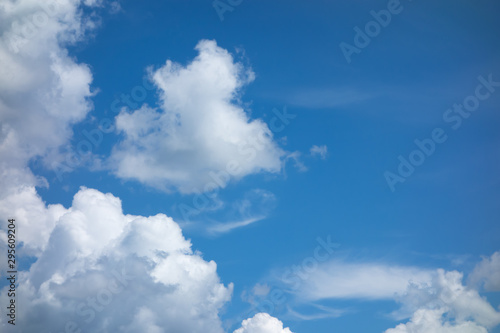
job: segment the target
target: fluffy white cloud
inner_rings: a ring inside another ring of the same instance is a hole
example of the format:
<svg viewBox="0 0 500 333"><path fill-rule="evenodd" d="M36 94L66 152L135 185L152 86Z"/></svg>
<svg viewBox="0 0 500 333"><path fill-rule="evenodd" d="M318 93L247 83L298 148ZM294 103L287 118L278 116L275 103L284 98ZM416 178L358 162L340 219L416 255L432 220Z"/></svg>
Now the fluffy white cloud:
<svg viewBox="0 0 500 333"><path fill-rule="evenodd" d="M292 333L289 328L283 328L283 324L282 322L266 313L257 313L254 317L247 319L242 322L242 327L233 332L235 333Z"/></svg>
<svg viewBox="0 0 500 333"><path fill-rule="evenodd" d="M407 324L400 324L396 328L387 330L386 333L425 333L429 332L444 333L479 333L488 332L488 329L494 327L500 323L500 315L476 290L465 287L462 283L462 274L456 271L448 272L438 270L431 284L411 285L400 300L403 304L403 312L414 312Z"/></svg>
<svg viewBox="0 0 500 333"><path fill-rule="evenodd" d="M444 312L443 310L420 309L416 311L412 317L410 322L406 324L400 324L395 328L386 330L385 333L465 333L487 333L487 329L469 321L460 323L452 324L449 322L444 322L443 316Z"/></svg>
<svg viewBox="0 0 500 333"><path fill-rule="evenodd" d="M332 298L353 298L376 299L391 299L398 293L404 292L411 282L416 283L420 283L430 281L432 277L431 271L423 270L418 268L393 266L373 263L347 263L340 261L332 261L320 265L304 276L299 293L303 298L310 300L316 300ZM285 276L284 283L292 282L296 279L301 277L301 274L296 274L291 277Z"/></svg>
<svg viewBox="0 0 500 333"><path fill-rule="evenodd" d="M475 286L483 284L486 291L500 291L500 252L495 252L491 257L485 258L477 265L473 271L469 276L469 283Z"/></svg>
<svg viewBox="0 0 500 333"><path fill-rule="evenodd" d="M110 194L104 194L96 190L82 188L74 197L72 206L59 212L47 246L30 268L20 273L19 304L17 328L27 332L63 331L67 325L91 332L204 332L223 333L218 313L220 309L231 297L232 285L224 286L217 275L215 262L204 260L200 254L192 251L190 242L183 237L180 227L170 218L161 214L150 217L123 215L120 199ZM6 322L7 317L3 316L0 320L2 331L10 326ZM5 287L0 294L2 300L8 300Z"/></svg>
<svg viewBox="0 0 500 333"><path fill-rule="evenodd" d="M77 63L67 53L65 46L82 38L85 31L91 27L91 21L82 20L78 1L65 0L49 1L42 5L39 1L23 0L15 2L3 1L0 5L1 34L0 41L0 157L2 169L9 167L23 167L29 158L40 157L49 165L55 160L48 161L47 157L55 158L60 147L68 142L72 135L71 125L82 120L92 107L88 99L91 95L90 86L93 77L87 65Z"/></svg>
<svg viewBox="0 0 500 333"><path fill-rule="evenodd" d="M35 191L35 186L48 186L46 180L34 176L26 166L29 161L39 157L49 168L64 159L59 149L67 144L72 136L72 126L86 117L92 106L89 100L92 94L90 88L92 76L87 65L79 64L67 53L66 46L81 39L87 30L93 28L93 21L82 18L80 1L68 0L55 0L44 2L29 0L5 1L0 3L0 182L2 189L0 196L0 215L2 225L8 217L17 217L19 226L23 231L21 239L25 242L23 253L35 255L44 249L57 219L62 215L63 207L59 205L52 205L47 208ZM0 232L0 238L5 239L5 233Z"/></svg>
<svg viewBox="0 0 500 333"><path fill-rule="evenodd" d="M147 217L124 215L119 198L95 190L82 188L75 196L70 209L58 204L47 206L37 193L35 186L48 186L46 180L35 176L27 166L30 160L40 157L49 167L63 159L59 149L67 144L72 136L72 126L86 117L91 108L90 97L91 72L87 66L76 62L66 51L66 44L78 41L92 24L80 11L81 1L61 0L45 2L23 0L0 3L0 141L0 222L0 247L6 244L5 221L12 217L16 218L18 247L16 257L29 267L19 267L17 303L17 319L15 331L38 332L86 331L91 332L223 332L218 314L220 309L231 297L232 285L224 286L217 275L215 262L204 260L200 253L193 252L190 242L184 238L178 225L166 215ZM13 329L5 315L0 320L0 331L8 332ZM1 306L5 307L7 287L0 291ZM5 271L6 262L1 260L0 270ZM86 1L91 5L99 2Z"/></svg>
<svg viewBox="0 0 500 333"><path fill-rule="evenodd" d="M160 93L160 109L154 109L145 105L131 113L123 109L116 119L117 129L123 133L126 138L114 149L110 162L117 176L126 179L134 179L151 186L165 190L177 189L185 193L212 191L217 188L226 186L231 179L238 179L247 175L263 171L270 172L280 172L284 153L273 140L273 134L267 125L260 119L251 120L245 111L236 102L241 87L254 79L253 72L234 60L230 53L216 45L215 41L202 40L195 48L200 54L186 67L168 60L164 66L153 72L151 76Z"/></svg>

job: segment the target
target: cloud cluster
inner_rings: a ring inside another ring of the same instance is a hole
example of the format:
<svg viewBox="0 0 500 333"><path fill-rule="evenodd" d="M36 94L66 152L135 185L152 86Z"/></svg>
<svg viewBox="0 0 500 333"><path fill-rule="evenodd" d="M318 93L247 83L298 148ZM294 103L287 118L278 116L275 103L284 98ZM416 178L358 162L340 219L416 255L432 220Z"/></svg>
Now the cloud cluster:
<svg viewBox="0 0 500 333"><path fill-rule="evenodd" d="M238 93L242 86L253 80L254 76L253 72L234 60L230 53L218 46L215 41L203 40L196 45L198 56L186 67L168 60L164 66L150 74L160 93L160 109L155 109L145 105L131 113L124 109L116 118L116 127L126 137L114 150L110 160L116 176L126 179L134 179L151 186L165 190L177 189L185 193L212 191L218 188L226 186L231 179L238 179L247 175L263 171L270 172L280 172L284 153L274 141L272 130L260 119L251 120L246 112L237 103Z"/></svg>
<svg viewBox="0 0 500 333"><path fill-rule="evenodd" d="M289 328L283 328L283 324L282 322L266 313L257 313L254 317L247 319L242 322L242 327L233 332L235 333L292 333Z"/></svg>
<svg viewBox="0 0 500 333"><path fill-rule="evenodd" d="M486 332L500 324L500 313L485 298L480 295L476 287L484 283L485 289L494 291L498 282L498 251L490 257L483 259L469 276L469 287L462 284L463 274L457 271L431 270L415 267L409 267L367 262L363 263L351 263L340 260L332 260L307 267L303 272L296 266L292 266L293 275L284 273L281 282L295 290L292 303L300 305L307 304L320 307L318 301L330 299L394 300L401 303L401 308L392 314L397 321L409 318L408 322L399 324L394 328L388 329L386 333L481 333ZM314 318L323 318L326 314L324 310L310 316L304 316L288 307L288 314L300 319L307 320ZM299 277L301 282L297 283Z"/></svg>
<svg viewBox="0 0 500 333"><path fill-rule="evenodd" d="M386 330L386 333L425 333L429 332L442 333L486 333L491 328L500 324L500 312L496 311L476 290L467 287L462 284L462 274L456 271L446 272L440 268L430 284L411 285L406 292L400 299L403 304L403 311L413 312L410 321L404 324L400 324L394 328Z"/></svg>
<svg viewBox="0 0 500 333"><path fill-rule="evenodd" d="M89 99L91 95L90 86L92 75L87 65L77 63L68 54L65 46L80 40L85 32L93 27L92 21L82 19L79 1L63 0L54 0L41 4L36 1L22 0L14 2L5 1L0 4L0 18L2 35L0 41L0 159L3 169L8 166L22 168L30 158L40 157L49 165L56 160L60 146L66 144L72 135L72 125L82 120L92 108Z"/></svg>
<svg viewBox="0 0 500 333"><path fill-rule="evenodd" d="M470 321L453 324L444 320L443 317L445 310L441 309L434 310L430 309L421 309L416 311L412 317L410 322L406 324L400 324L395 328L386 330L385 333L426 333L430 332L435 333L488 333L487 329Z"/></svg>
<svg viewBox="0 0 500 333"><path fill-rule="evenodd" d="M63 210L56 221L47 246L30 269L21 273L19 290L24 290L20 294L18 316L22 319L17 326L28 332L63 331L67 325L78 327L83 331L132 332L223 332L218 314L220 309L232 296L232 284L224 286L217 275L215 262L204 260L200 253L193 252L190 242L183 237L180 227L170 218L161 214L152 217L132 216L123 214L120 200L112 195L102 193L96 190L83 188L75 195L71 208ZM3 300L7 299L5 288L0 295ZM6 327L5 318L1 318L0 326Z"/></svg>
<svg viewBox="0 0 500 333"><path fill-rule="evenodd" d="M27 166L29 161L38 158L49 168L65 159L60 149L69 143L72 136L72 126L86 117L92 106L89 99L92 95L90 87L92 75L87 65L78 63L68 55L66 46L82 39L85 33L94 27L93 21L83 18L80 1L66 0L53 0L45 2L26 0L14 1L5 1L0 4L0 22L2 32L0 40L0 182L2 189L0 196L0 216L4 222L6 218L16 216L19 220L19 227L23 229L24 252L34 256L44 249L55 223L63 211L61 205L54 205L47 208L35 191L35 186L48 186L46 180L35 176ZM6 237L1 232L0 237Z"/></svg>
<svg viewBox="0 0 500 333"><path fill-rule="evenodd" d="M36 191L36 186L48 186L48 181L33 174L27 163L38 158L49 168L65 160L61 150L71 141L73 125L84 119L92 108L90 100L92 75L88 66L79 63L67 54L67 45L81 40L94 23L83 14L82 5L101 5L100 1L55 0L45 2L22 0L0 2L0 170L0 220L2 224L9 218L16 218L18 248L16 255L23 265L18 267L18 302L16 327L7 324L8 316L0 317L0 331L49 332L186 332L223 333L219 312L231 297L233 286L221 283L215 262L205 260L199 252L193 251L190 241L185 239L179 226L170 218L161 214L149 217L124 215L119 197L92 189L82 188L75 194L71 207L66 208L59 204L46 205ZM231 130L252 135L265 126L257 121ZM6 305L8 287L0 289L1 308ZM260 161L255 168L274 169L274 160L268 163ZM4 247L7 239L3 224L0 232L0 246ZM270 138L266 135L265 148L276 148ZM6 261L0 261L0 271L6 271ZM229 115L246 119L237 111ZM117 121L123 126L125 115ZM230 125L242 125L237 120Z"/></svg>

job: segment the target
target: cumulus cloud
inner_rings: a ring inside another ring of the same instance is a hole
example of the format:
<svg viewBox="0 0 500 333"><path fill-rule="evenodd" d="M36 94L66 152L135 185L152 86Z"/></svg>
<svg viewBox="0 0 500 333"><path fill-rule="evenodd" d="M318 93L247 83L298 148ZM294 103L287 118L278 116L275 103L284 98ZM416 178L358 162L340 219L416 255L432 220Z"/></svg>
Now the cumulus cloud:
<svg viewBox="0 0 500 333"><path fill-rule="evenodd" d="M404 304L401 312L413 312L410 321L404 324L400 324L392 329L388 329L385 333L425 333L429 332L444 333L481 333L486 332L500 323L500 315L476 290L465 287L462 283L463 274L456 271L446 272L440 268L435 275L431 283L427 284L412 284L399 300Z"/></svg>
<svg viewBox="0 0 500 333"><path fill-rule="evenodd" d="M87 31L95 26L92 20L83 18L80 1L62 0L42 2L27 0L5 1L0 3L0 106L0 182L2 189L0 196L0 215L3 224L8 217L17 217L19 226L23 231L21 239L25 242L22 251L26 254L35 255L45 248L56 220L62 215L63 207L59 205L52 205L47 208L36 192L35 186L48 186L47 180L35 176L27 166L29 161L37 158L50 168L65 160L60 148L67 145L72 136L72 126L86 117L92 106L89 99L92 95L90 87L92 75L87 65L77 63L75 59L68 55L66 46L82 39ZM0 232L0 238L5 239L5 233Z"/></svg>
<svg viewBox="0 0 500 333"><path fill-rule="evenodd" d="M261 119L251 120L248 115L237 102L239 92L243 86L254 79L253 72L234 60L230 53L218 46L215 41L203 40L196 45L198 56L186 67L168 60L164 66L150 74L160 93L160 109L155 109L145 105L131 113L124 109L116 118L116 127L126 138L114 149L110 160L111 166L118 177L137 180L145 184L165 190L176 189L184 193L203 192L225 187L231 179L238 179L247 175L260 172L280 172L282 165L283 150L273 141L273 133Z"/></svg>
<svg viewBox="0 0 500 333"><path fill-rule="evenodd" d="M486 291L500 291L500 252L495 252L489 257L484 258L475 268L469 276L469 284L476 286L483 285Z"/></svg>
<svg viewBox="0 0 500 333"><path fill-rule="evenodd" d="M473 322L468 321L454 324L447 322L443 319L444 310L440 309L439 310L421 309L416 311L412 317L410 322L406 324L400 324L395 328L386 330L385 333L430 333L428 332L437 333L487 333L486 328L480 326Z"/></svg>
<svg viewBox="0 0 500 333"><path fill-rule="evenodd" d="M92 25L89 20L82 20L78 1L62 0L46 2L42 7L37 1L22 0L14 2L5 1L0 4L0 20L2 26L0 44L0 159L3 167L23 167L28 160L34 157L41 157L49 166L54 160L47 160L48 157L54 158L60 146L66 144L72 135L72 125L82 120L92 108L89 99L91 95L90 86L92 75L87 65L76 63L74 59L68 55L65 47L68 43L77 42Z"/></svg>
<svg viewBox="0 0 500 333"><path fill-rule="evenodd" d="M18 303L24 305L18 309L18 317L23 319L16 324L17 328L30 332L63 331L68 324L86 331L163 332L223 332L218 314L220 309L232 296L232 284L224 287L217 274L215 261L205 261L200 253L192 251L190 242L183 237L180 227L170 218L161 214L149 217L127 215L123 214L120 200L112 195L102 193L97 190L82 188L75 196L71 207L59 214L46 248L28 270L20 272L19 289L24 291L19 294ZM4 316L0 321L0 327L9 327ZM3 300L8 299L6 293L8 288L4 288L0 295Z"/></svg>
<svg viewBox="0 0 500 333"><path fill-rule="evenodd" d="M76 62L66 51L66 45L80 40L91 24L82 14L79 1L61 0L43 3L23 0L14 2L5 1L0 4L1 39L0 44L0 178L0 218L3 225L8 218L16 218L18 234L17 258L29 267L19 267L17 303L23 305L17 308L18 321L15 328L26 332L75 331L75 327L87 331L160 332L222 332L218 311L231 297L232 285L224 286L217 275L215 262L204 260L200 253L193 251L176 223L164 214L148 217L124 215L119 198L83 187L76 195L70 208L57 204L47 206L36 191L36 186L48 186L47 181L34 175L27 166L30 161L39 157L49 168L65 158L59 151L72 138L72 126L86 117L92 106L90 102L92 76L88 66ZM0 320L1 331L9 332L13 325L7 324L8 317L2 316ZM3 248L7 240L4 225L0 234L0 243ZM5 306L7 288L1 288L0 298ZM1 261L0 270L6 271L6 261Z"/></svg>
<svg viewBox="0 0 500 333"><path fill-rule="evenodd" d="M66 45L80 41L95 24L82 13L81 5L101 5L100 1L55 0L46 2L19 0L0 2L0 166L0 224L0 246L5 247L7 241L5 223L8 218L15 218L18 231L16 257L23 265L18 267L18 290L23 290L16 295L18 320L15 327L7 323L8 316L0 316L0 331L49 332L75 331L96 332L184 332L223 333L219 312L231 297L233 286L223 284L218 276L216 262L205 260L200 252L193 251L191 242L184 237L178 224L164 214L147 217L123 214L120 198L92 189L82 188L75 194L71 207L67 208L59 204L47 205L37 193L36 186L48 186L48 181L33 174L27 165L34 159L39 159L49 168L57 166L66 157L61 152L71 139L73 125L84 119L92 108L90 87L92 75L88 66L77 61L67 53ZM8 286L0 290L1 307L6 309ZM254 134L262 123L248 121L247 133ZM274 147L269 136L265 136L264 147ZM6 271L6 261L1 260L0 271ZM263 162L255 167L274 169Z"/></svg>
<svg viewBox="0 0 500 333"><path fill-rule="evenodd" d="M235 333L292 333L289 328L283 328L283 324L282 322L266 313L257 313L254 317L247 319L242 322L242 327L233 332Z"/></svg>

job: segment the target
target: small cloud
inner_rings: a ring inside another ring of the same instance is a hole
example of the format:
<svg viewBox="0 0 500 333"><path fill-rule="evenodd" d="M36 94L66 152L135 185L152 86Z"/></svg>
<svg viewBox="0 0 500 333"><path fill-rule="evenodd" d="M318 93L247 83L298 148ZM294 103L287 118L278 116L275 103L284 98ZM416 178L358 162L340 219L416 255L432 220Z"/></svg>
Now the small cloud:
<svg viewBox="0 0 500 333"><path fill-rule="evenodd" d="M118 1L114 1L110 3L110 7L109 10L110 14L116 14L121 11L122 11L122 8L119 2Z"/></svg>
<svg viewBox="0 0 500 333"><path fill-rule="evenodd" d="M291 333L293 332L288 328L284 328L282 322L266 313L257 313L254 317L244 320L241 325L241 328L237 329L234 333Z"/></svg>
<svg viewBox="0 0 500 333"><path fill-rule="evenodd" d="M264 297L268 295L270 291L270 287L266 284L259 284L259 283L254 286L253 290L252 290L254 295L258 296L262 296Z"/></svg>
<svg viewBox="0 0 500 333"><path fill-rule="evenodd" d="M240 221L223 223L218 223L211 226L207 228L207 231L212 234L221 234L226 233L238 228L244 227L251 224L259 221L265 218L266 217L253 217L255 218L251 218Z"/></svg>
<svg viewBox="0 0 500 333"><path fill-rule="evenodd" d="M348 310L337 309L324 306L317 304L313 304L313 307L317 309L316 312L317 313L309 314L300 313L294 310L289 306L287 308L289 314L296 318L300 320L315 320L329 318L337 318L345 314Z"/></svg>
<svg viewBox="0 0 500 333"><path fill-rule="evenodd" d="M84 4L87 6L95 6L99 7L102 6L102 0L84 0Z"/></svg>
<svg viewBox="0 0 500 333"><path fill-rule="evenodd" d="M325 160L328 152L327 146L325 145L320 146L314 145L310 148L310 153L312 157L319 155L319 157L323 160Z"/></svg>
<svg viewBox="0 0 500 333"><path fill-rule="evenodd" d="M301 153L297 151L290 153L286 156L286 161L291 160L294 162L294 167L300 172L306 172L308 169L300 159Z"/></svg>

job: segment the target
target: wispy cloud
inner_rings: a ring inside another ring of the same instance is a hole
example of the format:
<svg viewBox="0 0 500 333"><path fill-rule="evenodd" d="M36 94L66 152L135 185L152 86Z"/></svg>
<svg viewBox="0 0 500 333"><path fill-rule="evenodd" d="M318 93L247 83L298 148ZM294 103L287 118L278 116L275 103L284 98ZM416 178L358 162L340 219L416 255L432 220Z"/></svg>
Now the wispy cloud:
<svg viewBox="0 0 500 333"><path fill-rule="evenodd" d="M299 297L309 300L334 299L391 299L398 293L403 293L411 283L422 283L431 282L433 271L414 267L394 266L376 263L347 263L340 261L334 261L320 265L310 276L305 282L303 287L299 292Z"/></svg>
<svg viewBox="0 0 500 333"><path fill-rule="evenodd" d="M264 216L258 216L260 217L256 217L245 219L245 220L229 222L225 223L218 223L211 226L207 228L208 233L214 235L227 233L235 229L247 226L254 223L264 219L266 217Z"/></svg>
<svg viewBox="0 0 500 333"><path fill-rule="evenodd" d="M288 314L298 319L303 320L314 320L330 318L336 318L341 316L345 314L349 310L332 308L325 306L317 304L313 304L312 306L317 309L316 313L310 314L306 314L300 313L294 310L289 306L287 308Z"/></svg>

